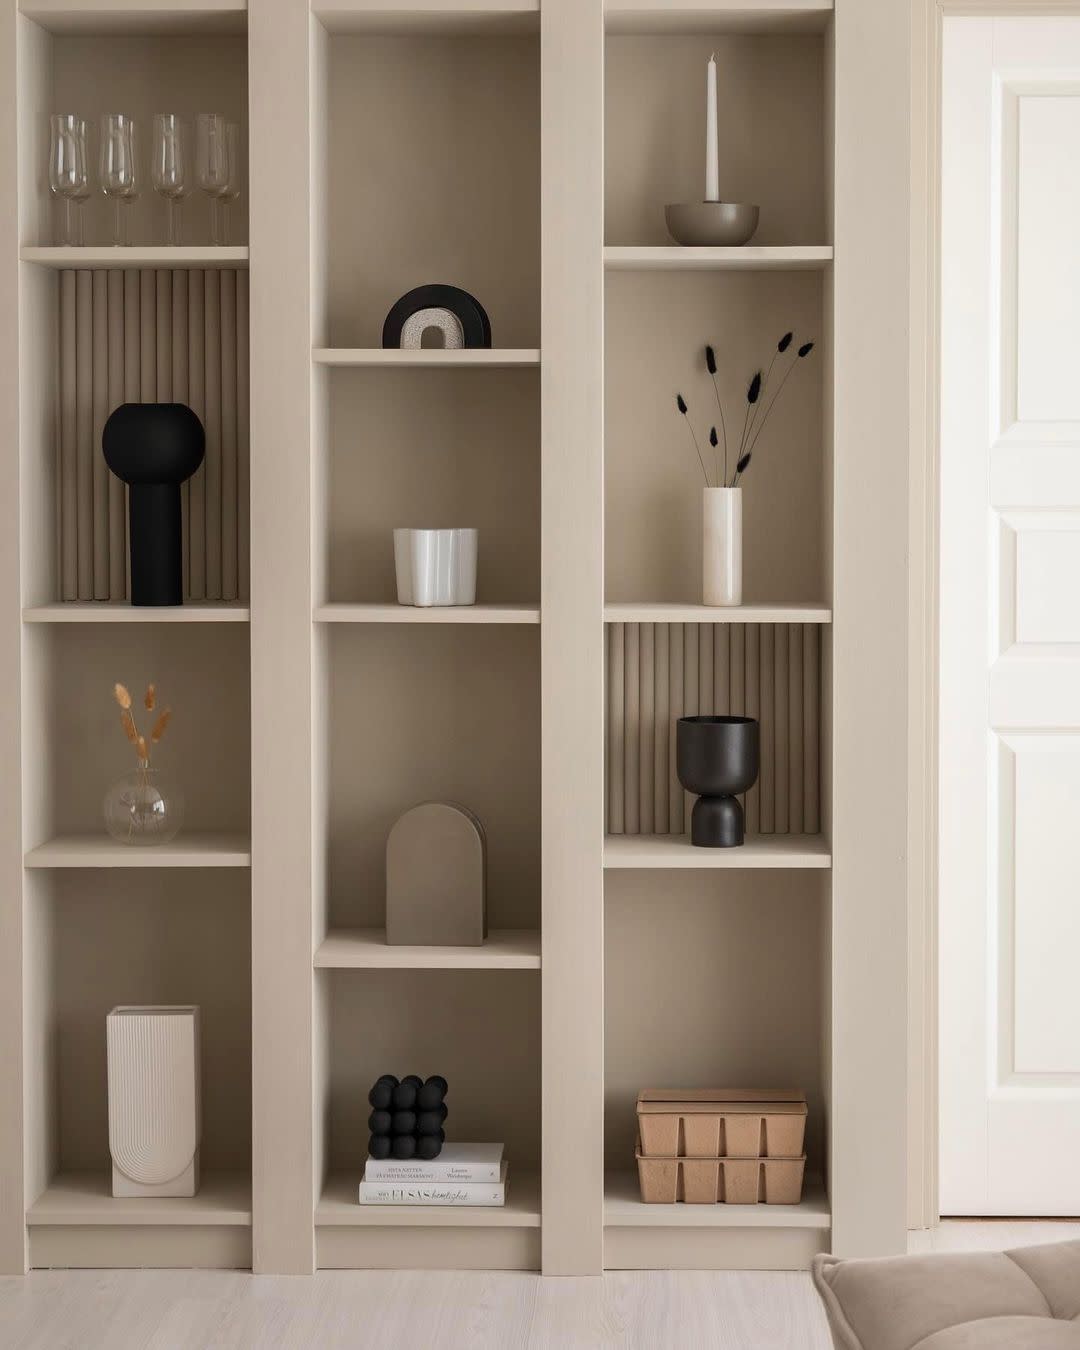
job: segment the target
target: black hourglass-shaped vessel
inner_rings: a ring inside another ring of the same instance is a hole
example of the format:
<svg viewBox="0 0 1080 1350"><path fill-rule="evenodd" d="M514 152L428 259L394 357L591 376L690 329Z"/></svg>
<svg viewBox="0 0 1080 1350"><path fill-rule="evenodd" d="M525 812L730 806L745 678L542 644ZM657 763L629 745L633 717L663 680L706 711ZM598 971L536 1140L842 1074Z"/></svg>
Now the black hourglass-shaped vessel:
<svg viewBox="0 0 1080 1350"><path fill-rule="evenodd" d="M757 780L759 769L759 724L755 719L741 716L693 716L680 718L677 724L677 770L679 781L686 790L700 795L692 810L691 844L703 847L735 847L744 843L744 820L742 807L736 795L749 789Z"/></svg>
<svg viewBox="0 0 1080 1350"><path fill-rule="evenodd" d="M129 521L132 605L140 606L169 606L183 604L181 484L196 472L204 457L205 439L203 426L194 411L185 404L146 404L126 403L116 408L104 425L102 448L108 468L129 487Z"/></svg>

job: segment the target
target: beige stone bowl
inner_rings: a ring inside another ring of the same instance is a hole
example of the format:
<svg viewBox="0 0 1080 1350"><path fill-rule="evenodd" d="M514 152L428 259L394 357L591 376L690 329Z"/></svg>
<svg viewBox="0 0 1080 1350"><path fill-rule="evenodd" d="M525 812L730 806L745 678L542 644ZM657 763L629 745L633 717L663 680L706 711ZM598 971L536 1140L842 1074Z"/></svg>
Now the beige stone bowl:
<svg viewBox="0 0 1080 1350"><path fill-rule="evenodd" d="M749 242L757 228L759 217L759 207L755 205L723 202L699 202L695 203L670 204L665 207L665 218L669 233L680 244L688 246L740 246Z"/></svg>

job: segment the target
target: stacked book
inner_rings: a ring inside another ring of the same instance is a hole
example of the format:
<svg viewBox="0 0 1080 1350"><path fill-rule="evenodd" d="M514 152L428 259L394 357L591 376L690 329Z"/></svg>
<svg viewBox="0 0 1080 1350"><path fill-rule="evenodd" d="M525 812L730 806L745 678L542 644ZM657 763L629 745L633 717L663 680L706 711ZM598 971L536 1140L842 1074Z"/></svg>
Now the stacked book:
<svg viewBox="0 0 1080 1350"><path fill-rule="evenodd" d="M359 1184L359 1203L363 1205L476 1206L499 1207L504 1205L507 1185L507 1164L503 1157L504 1145L500 1143L454 1143L446 1142L435 1160L367 1158L363 1180Z"/></svg>

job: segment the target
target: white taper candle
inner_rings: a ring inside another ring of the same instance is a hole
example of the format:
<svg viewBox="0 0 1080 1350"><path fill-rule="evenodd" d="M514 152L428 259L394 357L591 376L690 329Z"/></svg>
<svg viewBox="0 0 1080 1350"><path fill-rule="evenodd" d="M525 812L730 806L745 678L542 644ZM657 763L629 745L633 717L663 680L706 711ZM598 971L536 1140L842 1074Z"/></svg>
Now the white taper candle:
<svg viewBox="0 0 1080 1350"><path fill-rule="evenodd" d="M719 202L718 161L717 96L717 68L714 53L707 62L707 115L705 181L705 200L711 202Z"/></svg>

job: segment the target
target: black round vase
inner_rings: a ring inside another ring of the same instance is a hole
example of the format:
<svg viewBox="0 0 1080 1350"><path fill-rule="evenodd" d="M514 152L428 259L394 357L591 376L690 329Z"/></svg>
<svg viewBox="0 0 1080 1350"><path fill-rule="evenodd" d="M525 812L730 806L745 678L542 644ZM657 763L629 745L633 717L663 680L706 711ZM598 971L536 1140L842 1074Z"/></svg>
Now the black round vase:
<svg viewBox="0 0 1080 1350"><path fill-rule="evenodd" d="M755 719L738 716L693 716L679 719L677 725L677 771L680 783L688 791L699 795L691 818L691 844L701 847L735 847L744 843L743 809L736 796L751 787L757 779L759 770L759 724Z"/></svg>
<svg viewBox="0 0 1080 1350"><path fill-rule="evenodd" d="M204 457L205 439L203 426L194 411L185 404L128 404L118 406L105 423L102 441L103 455L110 470L128 486L131 577L131 604L138 606L170 606L183 604L180 484L196 472Z"/></svg>

